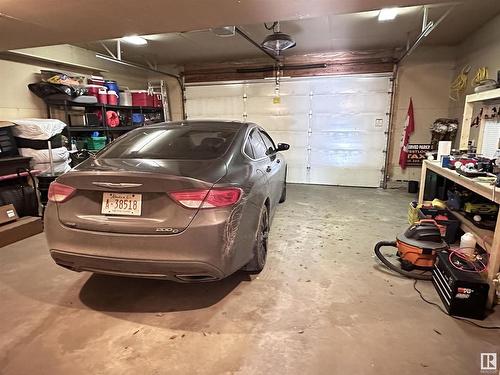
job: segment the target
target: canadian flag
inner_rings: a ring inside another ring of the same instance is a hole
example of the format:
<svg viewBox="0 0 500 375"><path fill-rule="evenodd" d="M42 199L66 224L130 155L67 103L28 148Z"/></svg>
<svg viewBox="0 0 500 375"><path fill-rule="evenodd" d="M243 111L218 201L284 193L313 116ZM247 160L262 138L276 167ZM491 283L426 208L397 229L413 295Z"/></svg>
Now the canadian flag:
<svg viewBox="0 0 500 375"><path fill-rule="evenodd" d="M406 119L401 141L401 147L400 151L399 164L403 170L406 168L407 157L408 153L408 146L410 135L414 132L415 128L414 115L412 99L411 97L410 100Z"/></svg>

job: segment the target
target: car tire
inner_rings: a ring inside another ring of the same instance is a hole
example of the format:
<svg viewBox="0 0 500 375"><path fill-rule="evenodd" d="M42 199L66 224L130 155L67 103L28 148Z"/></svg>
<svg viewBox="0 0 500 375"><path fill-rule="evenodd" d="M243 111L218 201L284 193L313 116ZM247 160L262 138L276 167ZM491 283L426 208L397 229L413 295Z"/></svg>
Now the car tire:
<svg viewBox="0 0 500 375"><path fill-rule="evenodd" d="M254 245L253 252L253 257L251 261L244 267L244 270L250 273L260 273L263 269L265 265L267 257L268 246L269 224L269 211L266 205L264 205L261 210L256 240Z"/></svg>
<svg viewBox="0 0 500 375"><path fill-rule="evenodd" d="M285 178L281 195L279 202L280 203L284 203L286 200L287 193L286 186L287 188L286 177L286 172L285 174Z"/></svg>

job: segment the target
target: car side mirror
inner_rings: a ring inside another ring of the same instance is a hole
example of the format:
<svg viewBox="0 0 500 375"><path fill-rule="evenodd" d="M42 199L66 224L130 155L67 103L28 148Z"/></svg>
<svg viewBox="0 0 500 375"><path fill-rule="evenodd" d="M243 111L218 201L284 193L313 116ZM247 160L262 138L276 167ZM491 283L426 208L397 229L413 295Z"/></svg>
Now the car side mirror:
<svg viewBox="0 0 500 375"><path fill-rule="evenodd" d="M277 147L277 151L284 151L289 150L290 146L289 144L285 143L278 143Z"/></svg>

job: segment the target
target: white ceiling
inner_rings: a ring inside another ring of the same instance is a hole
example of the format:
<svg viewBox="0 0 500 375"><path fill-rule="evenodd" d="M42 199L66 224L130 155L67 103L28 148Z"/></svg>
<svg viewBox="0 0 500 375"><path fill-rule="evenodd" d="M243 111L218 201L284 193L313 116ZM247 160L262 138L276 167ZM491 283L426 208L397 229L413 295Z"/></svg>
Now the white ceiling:
<svg viewBox="0 0 500 375"><path fill-rule="evenodd" d="M419 33L422 25L423 6L402 8L396 20L382 23L377 21L378 11L373 11L351 14L333 15L281 22L281 30L292 35L298 44L295 48L286 52L286 54L304 54L308 53L403 48L406 44L408 36L412 41ZM190 64L204 62L213 62L262 57L263 53L239 36L221 38L208 30L191 32L162 34L146 36L149 41L148 46L133 46L122 44L124 59L144 63L146 60L160 65L169 64ZM467 36L500 12L500 0L480 0L481 6L477 6L477 0L458 4L451 13L430 35L424 42L429 45L455 45L463 41ZM240 28L259 43L269 33L262 23L241 26ZM450 5L434 5L429 8L429 19L435 21L448 9ZM101 52L105 52L100 43L82 43L80 46ZM110 48L114 50L114 41L105 42Z"/></svg>
<svg viewBox="0 0 500 375"><path fill-rule="evenodd" d="M273 20L290 20L317 17L325 15L350 13L377 9L394 4L394 0L221 0L35 0L0 0L0 51L4 50L67 43L72 44L82 42L115 38L130 34L153 34L204 29L217 26L230 25L255 24ZM418 5L426 3L442 3L444 0L397 0L399 6ZM475 3L479 0L462 0Z"/></svg>

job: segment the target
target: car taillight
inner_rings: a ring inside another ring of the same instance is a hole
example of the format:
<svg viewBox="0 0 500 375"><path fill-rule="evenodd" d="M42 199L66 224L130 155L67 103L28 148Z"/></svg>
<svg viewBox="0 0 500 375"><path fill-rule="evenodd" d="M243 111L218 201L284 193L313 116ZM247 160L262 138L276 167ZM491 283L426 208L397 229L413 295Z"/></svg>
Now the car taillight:
<svg viewBox="0 0 500 375"><path fill-rule="evenodd" d="M169 196L175 201L187 208L210 208L230 206L238 202L242 194L242 190L238 188L215 188L210 190L194 190L188 191L170 192Z"/></svg>
<svg viewBox="0 0 500 375"><path fill-rule="evenodd" d="M76 189L70 186L65 185L57 182L52 182L49 187L48 196L48 200L54 202L61 203L67 201L76 191Z"/></svg>

